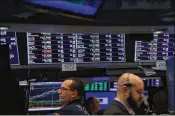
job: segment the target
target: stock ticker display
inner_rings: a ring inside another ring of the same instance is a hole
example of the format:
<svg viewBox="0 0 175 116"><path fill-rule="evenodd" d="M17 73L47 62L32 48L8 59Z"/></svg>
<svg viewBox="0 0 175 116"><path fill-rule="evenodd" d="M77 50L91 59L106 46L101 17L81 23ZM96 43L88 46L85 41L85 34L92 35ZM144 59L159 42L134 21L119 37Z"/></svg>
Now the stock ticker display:
<svg viewBox="0 0 175 116"><path fill-rule="evenodd" d="M173 34L153 34L154 38L153 37L153 41L148 42L140 41L136 41L135 44L135 61L138 62L150 62L163 61L167 59L168 57L173 56L175 52L173 51L175 51L174 46L175 48L175 35Z"/></svg>
<svg viewBox="0 0 175 116"><path fill-rule="evenodd" d="M97 34L99 33L91 34L83 34L79 33L73 34L66 34L58 33L60 34L42 33L27 33L28 51L28 64L47 64L62 63L66 62L70 63L70 62L74 63L78 63L107 62L125 62L125 35L123 34Z"/></svg>
<svg viewBox="0 0 175 116"><path fill-rule="evenodd" d="M90 84L86 84L84 90L86 91L90 91L94 92L96 91L100 92L111 91L117 91L117 82L109 82L106 81L102 82L95 82ZM143 78L143 83L144 81L145 88L150 87L159 87L163 86L161 80L161 78L159 77L149 77L147 78Z"/></svg>
<svg viewBox="0 0 175 116"><path fill-rule="evenodd" d="M61 106L59 102L59 99L58 90L61 86L62 82L37 82L35 83L30 83L29 99L28 110L29 111L42 111L53 110L57 110L61 108Z"/></svg>
<svg viewBox="0 0 175 116"><path fill-rule="evenodd" d="M7 45L8 44L9 45L9 49L10 63L12 65L19 65L20 64L19 61L18 46L16 35L16 33L15 32L11 32L1 31L0 34L0 45Z"/></svg>
<svg viewBox="0 0 175 116"><path fill-rule="evenodd" d="M109 86L108 82L95 82L91 84L86 84L84 90L87 91L108 91L108 86Z"/></svg>

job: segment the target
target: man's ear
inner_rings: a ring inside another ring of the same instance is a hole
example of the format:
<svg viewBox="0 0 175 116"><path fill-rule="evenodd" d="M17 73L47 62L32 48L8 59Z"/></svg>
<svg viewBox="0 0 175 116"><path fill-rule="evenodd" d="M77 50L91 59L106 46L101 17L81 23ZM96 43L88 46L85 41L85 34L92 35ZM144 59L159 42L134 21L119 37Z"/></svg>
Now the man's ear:
<svg viewBox="0 0 175 116"><path fill-rule="evenodd" d="M72 92L74 93L72 94L73 98L75 98L79 95L78 94L76 90Z"/></svg>
<svg viewBox="0 0 175 116"><path fill-rule="evenodd" d="M128 91L128 87L126 86L121 87L123 88L123 92L127 92Z"/></svg>
<svg viewBox="0 0 175 116"><path fill-rule="evenodd" d="M129 88L127 86L123 86L122 88L123 90L123 92L126 96L128 94Z"/></svg>

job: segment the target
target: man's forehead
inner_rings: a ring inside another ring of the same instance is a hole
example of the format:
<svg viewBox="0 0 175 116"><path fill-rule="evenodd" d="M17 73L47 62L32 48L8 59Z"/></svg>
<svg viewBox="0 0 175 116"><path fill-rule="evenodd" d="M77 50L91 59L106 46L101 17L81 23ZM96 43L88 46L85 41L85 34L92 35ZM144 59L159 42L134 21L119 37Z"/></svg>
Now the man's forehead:
<svg viewBox="0 0 175 116"><path fill-rule="evenodd" d="M144 88L144 85L142 84L136 84L136 89L141 90L145 89Z"/></svg>
<svg viewBox="0 0 175 116"><path fill-rule="evenodd" d="M72 80L65 80L62 84L61 86L64 87L69 88L72 83Z"/></svg>

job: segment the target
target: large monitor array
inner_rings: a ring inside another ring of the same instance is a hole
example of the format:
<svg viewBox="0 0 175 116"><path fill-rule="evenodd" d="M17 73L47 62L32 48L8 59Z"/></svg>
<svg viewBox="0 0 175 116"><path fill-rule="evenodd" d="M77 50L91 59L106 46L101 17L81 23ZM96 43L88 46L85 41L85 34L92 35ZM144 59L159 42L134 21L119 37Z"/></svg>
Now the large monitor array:
<svg viewBox="0 0 175 116"><path fill-rule="evenodd" d="M77 33L69 34L57 33L59 34L43 33L27 33L28 53L28 64L52 64L68 62L77 63L82 63L103 62L125 62L125 35L123 34L101 34L97 33L87 34Z"/></svg>
<svg viewBox="0 0 175 116"><path fill-rule="evenodd" d="M0 36L0 45L7 45L8 43L9 47L9 50L10 54L9 52L10 60L10 64L13 65L19 65L20 64L19 60L18 45L17 41L16 34L15 32L11 32L1 31Z"/></svg>
<svg viewBox="0 0 175 116"><path fill-rule="evenodd" d="M174 50L175 52L175 35L173 34L155 34L153 35L154 39L152 41L148 42L149 41L145 42L144 40L140 41L135 41L135 61L138 62L150 62L163 61L168 59L168 57L173 56L175 54Z"/></svg>
<svg viewBox="0 0 175 116"><path fill-rule="evenodd" d="M170 57L174 55L175 41L175 34L153 34L153 40L147 41L149 40L144 40L140 38L139 40L128 40L130 35L120 34L105 34L93 33L89 34L83 33L74 33L70 34L56 33L57 34L49 33L30 33L22 32L25 33L21 36L19 32L9 32L1 31L0 38L0 45L9 44L10 52L10 61L11 65L19 65L20 63L19 58L19 54L22 60L21 63L25 65L28 64L32 65L33 64L51 64L74 63L86 65L92 63L124 63L128 61L133 62L133 61L138 62L151 62L164 61ZM135 50L135 54L128 55L128 52ZM127 42L134 41L135 43L135 48L133 44ZM18 43L20 48L20 53L18 53ZM25 51L27 51L27 54L24 54ZM25 39L25 41L20 39ZM126 47L125 43L128 45Z"/></svg>

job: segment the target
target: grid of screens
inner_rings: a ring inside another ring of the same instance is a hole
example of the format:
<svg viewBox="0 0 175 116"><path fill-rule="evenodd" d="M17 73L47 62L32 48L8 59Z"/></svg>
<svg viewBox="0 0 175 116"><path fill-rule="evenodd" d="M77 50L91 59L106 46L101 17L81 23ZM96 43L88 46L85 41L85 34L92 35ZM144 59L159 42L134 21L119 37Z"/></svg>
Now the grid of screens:
<svg viewBox="0 0 175 116"><path fill-rule="evenodd" d="M29 99L28 110L29 111L42 111L53 110L57 110L61 108L61 105L59 103L59 96L57 91L61 86L62 82L37 82L35 83L30 83Z"/></svg>
<svg viewBox="0 0 175 116"><path fill-rule="evenodd" d="M173 56L175 52L173 51L175 51L174 46L175 48L175 35L173 34L155 34L153 35L154 37L153 41L150 42L138 41L135 42L135 61L138 62L150 62L163 61L167 59L169 58L167 57Z"/></svg>
<svg viewBox="0 0 175 116"><path fill-rule="evenodd" d="M33 4L42 6L50 8L55 8L60 10L67 11L71 13L73 13L81 15L94 16L99 8L103 1L104 0L53 0L49 1L45 0L23 0L26 2L31 3Z"/></svg>
<svg viewBox="0 0 175 116"><path fill-rule="evenodd" d="M58 33L60 34L42 33L27 33L28 53L28 64L54 64L67 62L80 63L104 62L125 62L125 35L123 34L100 34L96 33L92 34L80 34L82 33L76 34L66 34Z"/></svg>
<svg viewBox="0 0 175 116"><path fill-rule="evenodd" d="M18 45L17 41L16 34L15 32L11 32L1 31L0 36L0 45L7 45L8 43L9 47L9 51L10 53L9 52L10 60L10 64L13 65L19 65L20 64L19 61Z"/></svg>

